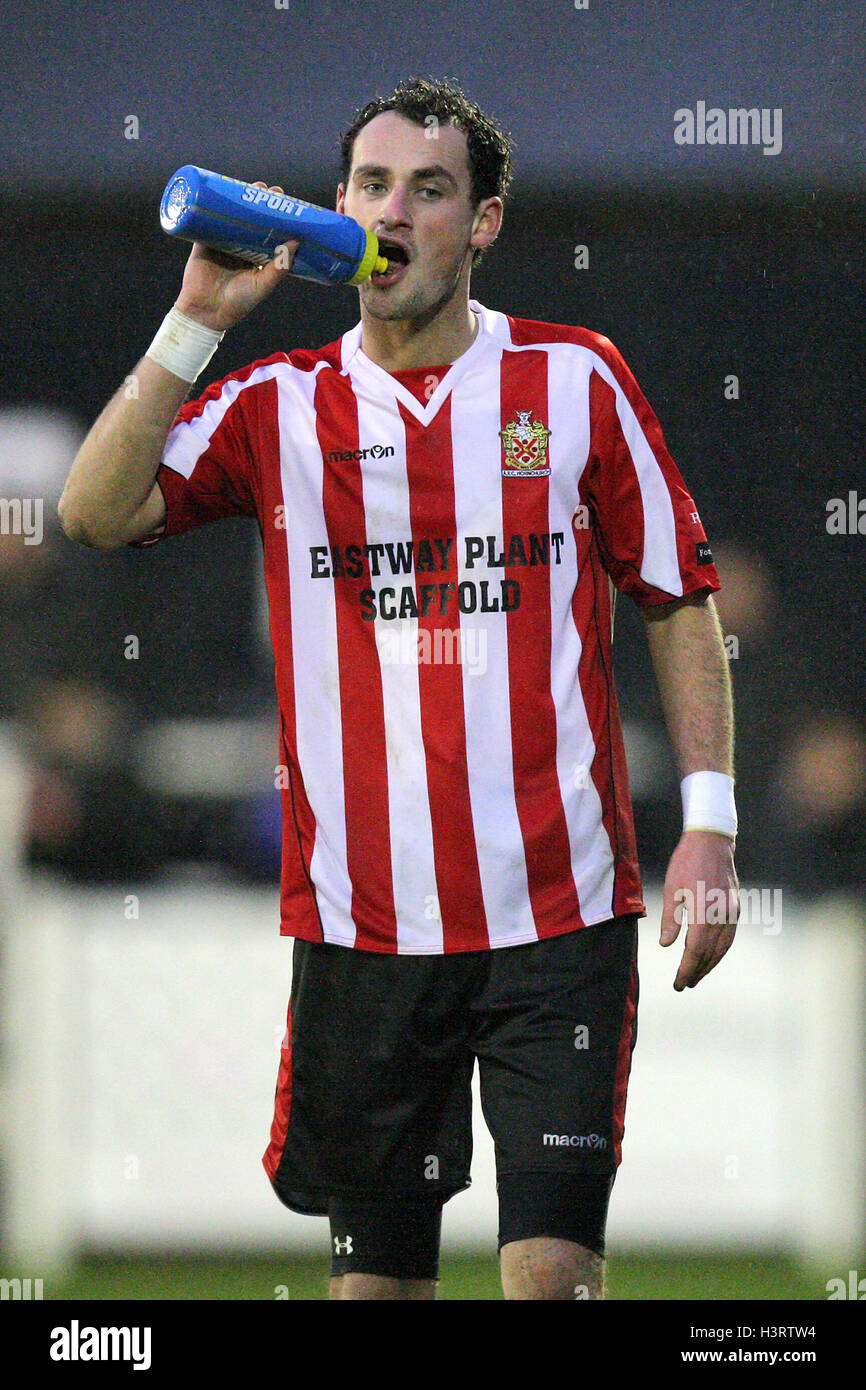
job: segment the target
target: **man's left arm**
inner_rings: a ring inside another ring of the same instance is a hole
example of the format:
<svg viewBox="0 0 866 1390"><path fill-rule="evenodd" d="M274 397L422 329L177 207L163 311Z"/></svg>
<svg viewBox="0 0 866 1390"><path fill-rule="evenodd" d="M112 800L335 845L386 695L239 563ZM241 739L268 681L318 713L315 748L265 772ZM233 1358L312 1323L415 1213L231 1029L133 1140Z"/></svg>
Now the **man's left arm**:
<svg viewBox="0 0 866 1390"><path fill-rule="evenodd" d="M665 604L643 607L648 639L665 717L682 779L695 772L713 772L733 777L733 710L730 675L720 624L712 597L703 591ZM738 914L738 883L734 865L735 831L729 835L718 829L685 829L669 865L665 882L660 941L664 947L673 944L680 932L684 904L689 917L685 948L674 983L675 990L693 987L717 964L733 942Z"/></svg>

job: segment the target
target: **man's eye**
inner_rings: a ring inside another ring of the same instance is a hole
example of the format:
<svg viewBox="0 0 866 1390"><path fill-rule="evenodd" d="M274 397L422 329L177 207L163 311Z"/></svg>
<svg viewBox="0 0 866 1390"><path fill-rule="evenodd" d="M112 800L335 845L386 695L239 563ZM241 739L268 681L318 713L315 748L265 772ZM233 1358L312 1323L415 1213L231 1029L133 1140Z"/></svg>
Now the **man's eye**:
<svg viewBox="0 0 866 1390"><path fill-rule="evenodd" d="M362 185L364 191L368 191L372 189L379 189L383 187L382 182L369 182Z"/></svg>
<svg viewBox="0 0 866 1390"><path fill-rule="evenodd" d="M421 189L421 192L433 194L437 198L441 196L441 191L436 188L427 186Z"/></svg>

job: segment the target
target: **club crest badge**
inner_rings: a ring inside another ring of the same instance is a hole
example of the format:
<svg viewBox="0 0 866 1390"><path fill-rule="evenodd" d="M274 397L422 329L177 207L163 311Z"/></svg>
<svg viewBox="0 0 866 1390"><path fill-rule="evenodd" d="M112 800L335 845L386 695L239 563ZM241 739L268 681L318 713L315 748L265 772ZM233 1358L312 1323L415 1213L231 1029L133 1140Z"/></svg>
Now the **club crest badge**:
<svg viewBox="0 0 866 1390"><path fill-rule="evenodd" d="M516 410L516 420L509 421L500 433L503 443L504 455L502 473L503 477L536 477L549 475L547 444L551 431L537 419L531 419L531 410Z"/></svg>

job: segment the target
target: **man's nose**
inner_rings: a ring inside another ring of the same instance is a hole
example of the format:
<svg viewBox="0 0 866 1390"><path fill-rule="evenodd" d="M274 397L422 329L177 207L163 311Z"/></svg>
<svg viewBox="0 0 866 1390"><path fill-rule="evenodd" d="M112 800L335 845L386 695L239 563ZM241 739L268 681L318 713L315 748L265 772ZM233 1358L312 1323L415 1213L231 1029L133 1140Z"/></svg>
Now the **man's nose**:
<svg viewBox="0 0 866 1390"><path fill-rule="evenodd" d="M408 192L402 185L395 185L391 190L385 202L384 206L380 208L380 220L383 226L392 229L401 224L407 225L411 224L411 217Z"/></svg>

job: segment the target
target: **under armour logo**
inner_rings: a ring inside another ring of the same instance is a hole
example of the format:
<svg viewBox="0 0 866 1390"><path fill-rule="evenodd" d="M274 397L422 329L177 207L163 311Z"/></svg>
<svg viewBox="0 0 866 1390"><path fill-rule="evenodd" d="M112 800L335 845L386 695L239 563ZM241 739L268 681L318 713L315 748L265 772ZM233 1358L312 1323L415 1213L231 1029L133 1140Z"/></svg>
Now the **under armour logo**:
<svg viewBox="0 0 866 1390"><path fill-rule="evenodd" d="M334 1237L334 1249L336 1255L351 1255L353 1252L353 1243L351 1235L347 1235L342 1242L338 1237Z"/></svg>

